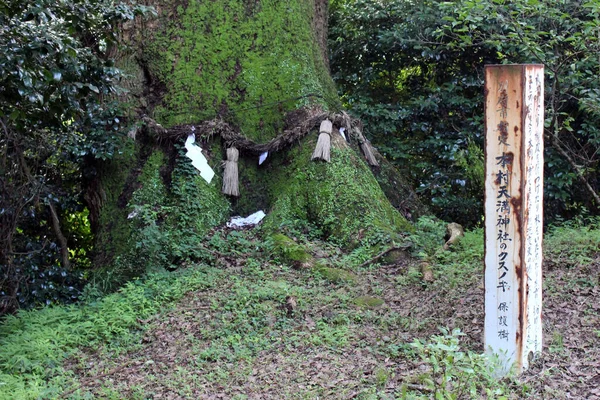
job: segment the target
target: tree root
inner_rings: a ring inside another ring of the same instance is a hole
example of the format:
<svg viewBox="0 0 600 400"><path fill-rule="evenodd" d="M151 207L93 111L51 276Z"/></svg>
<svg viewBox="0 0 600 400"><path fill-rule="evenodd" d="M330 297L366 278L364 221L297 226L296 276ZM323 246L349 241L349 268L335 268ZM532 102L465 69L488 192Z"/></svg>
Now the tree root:
<svg viewBox="0 0 600 400"><path fill-rule="evenodd" d="M380 253L371 259L365 262L359 266L359 268L363 268L378 261L380 259L392 251L397 250L406 250L412 246L408 243L407 245L401 246L395 246L388 249Z"/></svg>
<svg viewBox="0 0 600 400"><path fill-rule="evenodd" d="M423 281L430 283L434 281L433 269L432 268L430 263L426 261L423 261L420 263L420 267L423 278Z"/></svg>
<svg viewBox="0 0 600 400"><path fill-rule="evenodd" d="M451 246L459 242L460 238L464 237L464 229L460 224L456 223L449 223L447 226L447 234L449 238L445 243L443 247L444 250L449 250L450 246Z"/></svg>

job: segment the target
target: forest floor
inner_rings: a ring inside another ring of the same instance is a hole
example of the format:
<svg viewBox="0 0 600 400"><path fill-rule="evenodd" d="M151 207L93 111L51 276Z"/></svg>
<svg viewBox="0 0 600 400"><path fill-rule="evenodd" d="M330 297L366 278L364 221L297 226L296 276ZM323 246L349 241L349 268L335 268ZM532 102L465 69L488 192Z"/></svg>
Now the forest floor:
<svg viewBox="0 0 600 400"><path fill-rule="evenodd" d="M483 359L483 231L470 231L454 250L437 253L431 260L435 275L434 283L423 282L419 269L419 260L407 254L390 263L381 262L353 268L349 273L287 267L263 249L252 232L218 232L215 264L204 272L211 284L184 294L178 300L134 324L126 340L114 334L108 341L96 340L92 346L77 345L45 384L58 385L47 398L166 399L349 399L436 398L436 390L442 398L467 398L600 399L600 230L556 228L546 238L544 271L543 354L528 371L518 377L494 379ZM311 251L330 260L337 268L357 263L362 254L345 255L334 247L313 242ZM435 365L445 366L446 385ZM204 266L189 266L190 271Z"/></svg>
<svg viewBox="0 0 600 400"><path fill-rule="evenodd" d="M77 393L93 393L102 397L174 399L187 398L313 399L396 398L433 397L441 378L432 371L432 356L442 357L462 351L436 346L437 354L419 352L412 342L432 343L432 336L444 337L439 328L461 329L460 346L464 351L483 352L483 284L481 250L467 248L481 246L481 230L470 234L457 251L437 256L435 263L436 281L428 284L422 281L416 260L408 256L388 265L375 264L339 278L250 257L220 258L217 284L209 289L188 293L176 306L145 321L139 342L126 351L115 352L107 348L83 349L69 359L68 367L80 381ZM567 249L562 242L565 252L547 251L544 267L544 354L523 376L506 380L487 396L494 398L600 399L600 251L583 256L584 247ZM478 386L477 381L447 385L446 391L465 398L485 396L479 387L469 396L469 388ZM455 381L488 378L482 364L474 362L470 366L481 371L461 376L457 361L454 373Z"/></svg>

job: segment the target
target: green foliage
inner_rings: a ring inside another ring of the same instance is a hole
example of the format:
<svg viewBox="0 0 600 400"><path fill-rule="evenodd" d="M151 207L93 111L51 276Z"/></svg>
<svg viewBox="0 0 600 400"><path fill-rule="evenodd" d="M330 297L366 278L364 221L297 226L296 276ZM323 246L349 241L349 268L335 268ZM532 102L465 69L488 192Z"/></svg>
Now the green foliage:
<svg viewBox="0 0 600 400"><path fill-rule="evenodd" d="M550 227L544 241L544 257L547 262L554 266L562 268L569 267L581 267L593 263L600 253L600 220L597 216L592 218L584 220L574 220L561 223Z"/></svg>
<svg viewBox="0 0 600 400"><path fill-rule="evenodd" d="M48 307L41 310L21 312L16 316L8 316L0 327L0 399L14 398L25 399L50 398L58 398L64 389L50 384L51 378L64 372L62 368L62 361L73 355L78 348L103 344L114 347L125 346L138 338L136 332L144 328L140 321L157 313L179 299L190 290L204 289L213 285L219 273L208 268L201 269L186 270L178 274L150 274L146 280L129 282L119 291L100 300L77 306Z"/></svg>
<svg viewBox="0 0 600 400"><path fill-rule="evenodd" d="M442 50L429 50L427 42L438 42L430 37L438 26L443 23L443 14L439 11L437 2L380 2L360 0L339 3L334 9L331 22L330 43L332 50L332 74L341 91L345 106L365 122L365 132L384 155L406 173L418 188L422 198L441 219L457 221L466 226L477 223L477 214L472 209L481 209L482 196L479 188L466 178L464 171L457 162L457 155L466 149L469 142L482 146L482 110L481 81L471 66L472 60L462 53L442 54Z"/></svg>
<svg viewBox="0 0 600 400"><path fill-rule="evenodd" d="M427 389L432 391L432 398L437 400L454 399L479 399L483 398L508 399L504 394L508 392L506 382L499 380L494 375L494 362L483 355L470 351L460 351L459 339L462 334L458 329L450 333L445 329L441 329L442 335L433 336L429 342L425 343L416 339L411 345L418 356L425 363L429 369L417 378ZM403 398L415 398L416 393L409 393L408 387L403 387Z"/></svg>
<svg viewBox="0 0 600 400"><path fill-rule="evenodd" d="M427 260L431 264L435 277L434 282L427 284L427 289L441 293L454 293L455 288L464 286L469 282L473 282L480 279L480 273L483 269L484 263L484 233L482 228L466 231L464 237L449 251L443 250L445 230L445 224L439 220L428 217L421 217L416 225L416 232L410 235L409 239L414 245L414 252L417 256ZM407 274L397 277L396 281L401 286L407 286L415 284L423 284L421 273L415 266L410 266Z"/></svg>
<svg viewBox="0 0 600 400"><path fill-rule="evenodd" d="M468 141L466 149L458 152L456 156L456 165L463 170L468 182L472 185L473 189L477 189L484 193L485 173L485 154L481 147L472 141Z"/></svg>
<svg viewBox="0 0 600 400"><path fill-rule="evenodd" d="M600 47L597 36L600 29L600 4L593 0L583 4L559 3L544 1L521 1L498 4L492 3L481 3L475 6L460 3L457 7L447 6L442 9L450 15L446 19L452 28L447 26L438 31L438 35L453 38L461 38L465 35L471 36L474 46L491 51L496 51L501 62L536 62L546 65L546 124L545 135L548 147L545 192L546 197L551 200L551 211L565 213L569 202L582 201L588 206L593 206L588 193L581 190L581 183L576 177L580 172L597 192L599 185L597 170L598 157L600 110L597 106L600 87L596 78L600 67L600 61L596 55ZM460 50L466 50L469 43L457 41L452 46ZM580 166L573 167L574 162Z"/></svg>
<svg viewBox="0 0 600 400"><path fill-rule="evenodd" d="M166 268L173 269L191 260L207 259L206 249L201 245L209 229L224 221L229 212L229 204L220 193L220 183L216 176L209 185L198 173L186 156L184 149L179 149L171 175L169 188L165 185L164 171L167 161L162 149L155 149L145 161L135 184L137 188L133 193L126 208L122 209L113 205L117 199L102 211L106 231L100 234L107 236L99 240L104 252L110 252L113 245L116 257L105 261L107 265L94 275L94 286L101 292L110 292L125 282L146 272ZM112 196L120 196L123 189L123 179L111 188Z"/></svg>
<svg viewBox="0 0 600 400"><path fill-rule="evenodd" d="M159 204L162 215L157 215L154 223L161 226L163 246L160 251L170 257L170 263L180 263L187 260L203 258L204 254L199 245L209 229L223 222L229 214L230 205L220 192L221 184L220 179L213 179L210 184L205 181L191 164L188 158L183 155L183 150L180 150L174 170L171 176L171 187L165 202ZM137 243L144 245L145 238L141 237ZM166 265L160 261L157 265Z"/></svg>
<svg viewBox="0 0 600 400"><path fill-rule="evenodd" d="M488 0L481 2L463 1L387 2L357 0L334 2L331 23L332 73L341 90L345 105L365 122L365 131L379 148L401 168L405 168L418 186L423 198L431 201L432 210L442 219L456 221L465 226L477 225L482 213L481 166L483 139L483 68L485 64L518 63L543 63L546 71L546 159L545 178L546 212L552 217L558 214L569 217L580 211L568 206L574 202L588 208L598 207L577 176L581 174L597 194L600 188L597 171L599 160L600 111L597 106L600 86L596 77L600 68L598 32L600 28L600 5L595 1L580 3L523 0L517 1Z"/></svg>
<svg viewBox="0 0 600 400"><path fill-rule="evenodd" d="M412 249L413 253L419 257L425 259L435 256L441 249L444 243L444 237L446 233L446 224L440 220L430 216L425 216L420 218L415 225L415 232L409 235L409 241L413 244Z"/></svg>
<svg viewBox="0 0 600 400"><path fill-rule="evenodd" d="M139 177L141 187L133 193L130 203L133 209L131 216L135 214L134 230L136 238L134 257L137 258L141 256L148 262L137 266L141 269L138 274L146 269L162 265L169 265L169 237L162 232L160 223L173 209L166 205L166 189L158 170L165 161L162 152L159 150L152 153L146 162Z"/></svg>
<svg viewBox="0 0 600 400"><path fill-rule="evenodd" d="M2 273L0 277L1 313L13 310L18 306L16 298L22 306L42 300L48 302L64 300L65 296L55 291L39 290L35 282L45 281L43 274L55 272L61 263L60 275L69 274L67 286L80 279L79 273L70 267L89 267L89 230L65 228L65 224L73 224L85 212L81 197L81 165L92 159L109 159L118 154L121 140L127 127L126 112L119 103L108 100L121 93L118 82L122 75L111 58L119 44L116 26L152 11L148 7L109 1L80 0L75 2L38 0L18 1L9 0L0 3L0 74L2 81L0 92L0 206L0 262ZM72 247L67 254L61 234ZM56 281L43 283L48 286L60 283Z"/></svg>

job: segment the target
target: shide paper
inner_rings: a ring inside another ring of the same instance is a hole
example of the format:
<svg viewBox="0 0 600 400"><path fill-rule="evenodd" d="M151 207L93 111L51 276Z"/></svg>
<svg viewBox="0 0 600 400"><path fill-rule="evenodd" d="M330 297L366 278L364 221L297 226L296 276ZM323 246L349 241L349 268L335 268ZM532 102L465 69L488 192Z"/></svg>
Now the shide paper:
<svg viewBox="0 0 600 400"><path fill-rule="evenodd" d="M199 170L201 176L209 183L210 183L215 174L203 154L201 148L195 144L195 134L191 133L188 137L185 143L185 147L187 150L186 156L192 160L192 164L195 168Z"/></svg>

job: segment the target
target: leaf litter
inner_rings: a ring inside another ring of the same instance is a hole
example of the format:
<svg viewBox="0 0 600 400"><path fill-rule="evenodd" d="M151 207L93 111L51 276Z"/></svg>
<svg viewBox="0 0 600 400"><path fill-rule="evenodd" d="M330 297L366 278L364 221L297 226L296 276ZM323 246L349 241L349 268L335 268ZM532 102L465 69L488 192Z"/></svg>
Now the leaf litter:
<svg viewBox="0 0 600 400"><path fill-rule="evenodd" d="M461 348L478 352L483 352L483 267L460 285L445 284L443 276L438 276L433 286L416 279L399 285L399 279L418 266L420 260L407 257L392 265L377 265L359 270L357 283L329 282L311 271L288 268L264 257L258 266L248 267L246 260L221 259L218 263L229 278L209 290L188 293L178 305L142 323L139 341L124 352L108 348L82 350L66 364L79 383L68 395L105 397L107 393L117 393L123 398L180 399L305 399L399 398L403 387L420 390L414 377L427 369L418 358L410 355L409 344L416 339L426 340L439 332L440 326L463 331ZM589 264L560 267L549 261L544 264L543 354L530 369L514 380L509 398L582 399L600 399L600 253L596 253ZM371 308L358 307L351 300L362 295L376 296L385 302L382 306ZM296 303L292 310L285 303L291 295ZM422 390L423 399L432 395Z"/></svg>

